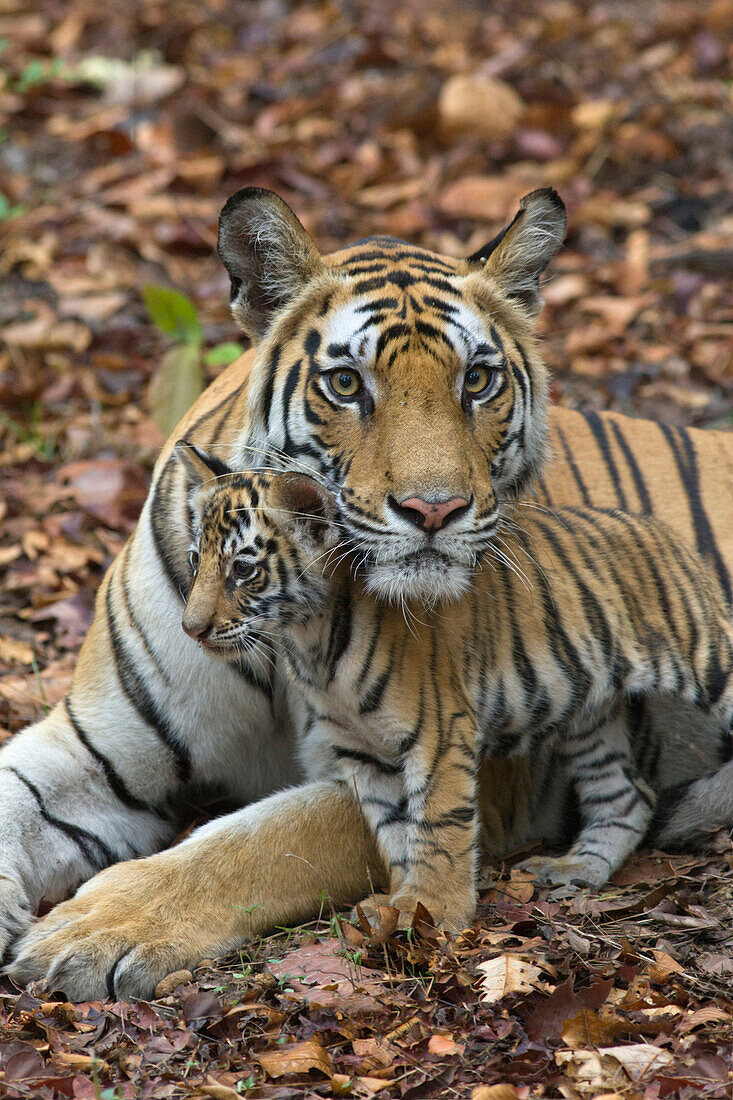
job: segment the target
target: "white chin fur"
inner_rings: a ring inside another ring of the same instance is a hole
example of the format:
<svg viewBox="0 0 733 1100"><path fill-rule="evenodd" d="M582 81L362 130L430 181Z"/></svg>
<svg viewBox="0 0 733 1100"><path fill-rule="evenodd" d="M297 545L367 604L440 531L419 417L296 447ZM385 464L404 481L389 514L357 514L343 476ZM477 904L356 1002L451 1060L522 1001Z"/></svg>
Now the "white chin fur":
<svg viewBox="0 0 733 1100"><path fill-rule="evenodd" d="M412 560L379 564L369 563L364 578L366 590L377 598L396 605L404 600L417 602L429 607L439 603L448 603L457 601L464 595L471 585L472 572L468 565L457 563L449 563L430 557L426 560Z"/></svg>

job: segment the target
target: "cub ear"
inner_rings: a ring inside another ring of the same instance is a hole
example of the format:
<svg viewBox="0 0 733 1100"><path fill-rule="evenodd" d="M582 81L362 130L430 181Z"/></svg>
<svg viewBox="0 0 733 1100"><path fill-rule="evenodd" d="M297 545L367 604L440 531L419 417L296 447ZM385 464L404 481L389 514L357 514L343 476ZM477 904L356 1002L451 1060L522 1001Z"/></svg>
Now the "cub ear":
<svg viewBox="0 0 733 1100"><path fill-rule="evenodd" d="M565 236L567 220L564 202L553 188L544 188L532 192L520 200L520 208L513 221L486 245L468 258L468 264L482 264L485 272L495 280L506 295L520 303L533 319L539 312L541 305L539 282L540 276L561 246Z"/></svg>
<svg viewBox="0 0 733 1100"><path fill-rule="evenodd" d="M268 493L268 502L278 513L278 520L283 527L300 538L304 537L315 545L322 547L332 545L336 540L336 504L332 495L313 478L299 474L286 473L275 476Z"/></svg>
<svg viewBox="0 0 733 1100"><path fill-rule="evenodd" d="M222 476L233 472L225 463L198 447L184 440L180 440L174 445L173 456L184 466L190 488L195 488Z"/></svg>
<svg viewBox="0 0 733 1100"><path fill-rule="evenodd" d="M230 303L233 315L244 331L256 341L267 332L275 314L307 285L324 266L314 243L289 206L271 191L248 186L234 194L226 203L220 215L218 243L218 253L230 277L231 283Z"/></svg>

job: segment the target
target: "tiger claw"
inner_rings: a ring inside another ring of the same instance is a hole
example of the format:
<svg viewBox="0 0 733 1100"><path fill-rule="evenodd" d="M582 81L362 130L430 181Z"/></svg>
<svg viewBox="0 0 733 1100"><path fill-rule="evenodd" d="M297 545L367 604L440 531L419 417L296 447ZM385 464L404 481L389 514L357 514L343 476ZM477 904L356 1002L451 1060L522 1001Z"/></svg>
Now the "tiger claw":
<svg viewBox="0 0 733 1100"><path fill-rule="evenodd" d="M604 862L588 857L579 857L567 855L562 857L533 857L520 863L517 869L530 873L543 885L558 885L599 886L608 880L608 867Z"/></svg>

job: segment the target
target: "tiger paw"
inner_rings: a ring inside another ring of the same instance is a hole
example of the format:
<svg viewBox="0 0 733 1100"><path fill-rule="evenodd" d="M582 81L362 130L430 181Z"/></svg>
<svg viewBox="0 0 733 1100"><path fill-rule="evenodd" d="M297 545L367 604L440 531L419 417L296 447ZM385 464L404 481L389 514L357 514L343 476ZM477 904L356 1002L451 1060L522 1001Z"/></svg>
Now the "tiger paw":
<svg viewBox="0 0 733 1100"><path fill-rule="evenodd" d="M161 905L161 879L149 859L115 865L88 882L75 897L55 907L47 916L35 923L17 942L6 972L20 986L39 980L50 990L62 990L72 1002L105 998L125 999L150 997L160 980L173 971L190 968L205 952L198 953L194 932L175 910Z"/></svg>
<svg viewBox="0 0 733 1100"><path fill-rule="evenodd" d="M410 927L414 910L414 904L412 910L402 909L393 904L392 896L386 894L373 894L360 902L358 908L367 919L373 932L381 930L388 934L397 929L405 930ZM381 911L393 909L400 909L395 922L392 913ZM359 914L356 907L352 912L352 918L359 923Z"/></svg>
<svg viewBox="0 0 733 1100"><path fill-rule="evenodd" d="M520 863L517 869L530 873L535 876L539 883L545 885L563 885L596 886L604 884L609 876L609 865L599 858L591 856L574 856L569 854L562 857L533 857Z"/></svg>
<svg viewBox="0 0 733 1100"><path fill-rule="evenodd" d="M372 895L360 903L360 907L373 929L381 928L384 923L380 909L390 907L399 911L396 928L405 930L411 928L418 903L428 911L436 927L446 930L457 931L471 925L473 921L475 902L463 905L451 905L442 900L420 893L399 892L393 895L382 894Z"/></svg>

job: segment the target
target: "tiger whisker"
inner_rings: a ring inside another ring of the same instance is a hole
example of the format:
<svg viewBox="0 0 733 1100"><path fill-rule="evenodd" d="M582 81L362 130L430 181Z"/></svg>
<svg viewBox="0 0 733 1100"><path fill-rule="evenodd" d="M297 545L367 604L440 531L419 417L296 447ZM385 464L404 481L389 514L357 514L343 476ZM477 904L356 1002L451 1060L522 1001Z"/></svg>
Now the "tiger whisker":
<svg viewBox="0 0 733 1100"><path fill-rule="evenodd" d="M329 548L306 565L304 569L298 574L296 579L300 580L309 569L323 559L326 558L336 550L341 549L343 544L339 543L334 547Z"/></svg>
<svg viewBox="0 0 733 1100"><path fill-rule="evenodd" d="M514 548L512 545L507 543L498 534L493 537L502 547L502 552L508 564L511 562L511 567L517 576L521 578L527 591L532 591L533 584L526 574L513 554Z"/></svg>

